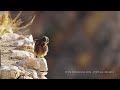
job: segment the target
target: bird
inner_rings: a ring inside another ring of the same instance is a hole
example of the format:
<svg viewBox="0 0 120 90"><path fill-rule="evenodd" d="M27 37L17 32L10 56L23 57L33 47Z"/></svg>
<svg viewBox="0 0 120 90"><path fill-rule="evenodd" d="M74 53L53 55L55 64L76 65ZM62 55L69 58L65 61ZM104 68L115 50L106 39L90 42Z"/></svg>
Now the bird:
<svg viewBox="0 0 120 90"><path fill-rule="evenodd" d="M35 44L34 51L36 58L43 58L47 55L48 51L48 47L49 39L47 36L43 36L41 39L37 39L35 40Z"/></svg>

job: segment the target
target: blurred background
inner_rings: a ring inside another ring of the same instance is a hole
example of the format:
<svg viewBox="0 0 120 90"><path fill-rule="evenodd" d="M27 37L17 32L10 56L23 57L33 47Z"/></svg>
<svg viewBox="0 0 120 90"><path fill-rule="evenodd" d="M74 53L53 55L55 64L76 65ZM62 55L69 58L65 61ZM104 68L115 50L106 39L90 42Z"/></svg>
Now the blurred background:
<svg viewBox="0 0 120 90"><path fill-rule="evenodd" d="M48 65L48 73L47 78L50 79L116 79L120 78L120 71L119 73L120 65L120 12L118 11L23 11L20 18L24 19L34 15L36 15L36 17L32 25L28 28L30 30L20 30L23 34L27 33L31 33L33 35L34 39L38 39L42 37L44 35L48 36L50 40L49 47L49 51L46 57ZM99 73L77 73L82 71L94 71ZM13 17L19 13L19 11L11 11ZM113 73L101 73L105 71L111 72L115 72Z"/></svg>

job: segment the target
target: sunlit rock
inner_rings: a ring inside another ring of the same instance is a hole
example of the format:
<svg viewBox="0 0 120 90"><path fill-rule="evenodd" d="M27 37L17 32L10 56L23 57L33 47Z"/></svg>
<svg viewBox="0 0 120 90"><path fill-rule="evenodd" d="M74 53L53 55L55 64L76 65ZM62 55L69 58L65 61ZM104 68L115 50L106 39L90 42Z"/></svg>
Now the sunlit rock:
<svg viewBox="0 0 120 90"><path fill-rule="evenodd" d="M18 67L10 65L9 66L5 65L2 65L0 68L0 79L17 79L20 75L20 69L19 71Z"/></svg>

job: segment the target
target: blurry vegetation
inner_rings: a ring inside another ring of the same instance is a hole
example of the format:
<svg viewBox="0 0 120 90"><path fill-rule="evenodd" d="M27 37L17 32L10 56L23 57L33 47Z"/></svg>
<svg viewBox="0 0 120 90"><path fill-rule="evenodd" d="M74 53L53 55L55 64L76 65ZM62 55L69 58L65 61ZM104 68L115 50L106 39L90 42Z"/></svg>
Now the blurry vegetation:
<svg viewBox="0 0 120 90"><path fill-rule="evenodd" d="M97 12L91 12L91 14L87 17L85 19L84 25L86 26L84 26L86 31L85 31L88 37L91 38L93 35L94 37L95 32L97 31L97 27L99 27L99 26L104 19L105 21L105 18L111 13L109 12L103 11L102 13L99 11L95 11Z"/></svg>

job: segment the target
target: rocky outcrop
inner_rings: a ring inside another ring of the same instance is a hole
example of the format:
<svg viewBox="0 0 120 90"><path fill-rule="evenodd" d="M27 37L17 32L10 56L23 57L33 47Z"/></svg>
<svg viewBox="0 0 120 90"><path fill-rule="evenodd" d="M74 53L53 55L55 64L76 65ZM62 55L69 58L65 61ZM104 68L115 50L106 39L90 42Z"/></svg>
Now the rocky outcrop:
<svg viewBox="0 0 120 90"><path fill-rule="evenodd" d="M14 33L6 33L2 35L0 35L0 44L1 56L1 60L0 75L0 79L47 79L45 75L47 75L48 68L47 66L47 62L45 58L36 58L34 55L34 44L35 46L32 35L27 35L25 36Z"/></svg>
<svg viewBox="0 0 120 90"><path fill-rule="evenodd" d="M0 68L0 79L16 79L20 76L20 72L18 68L19 67L14 66L2 65Z"/></svg>

